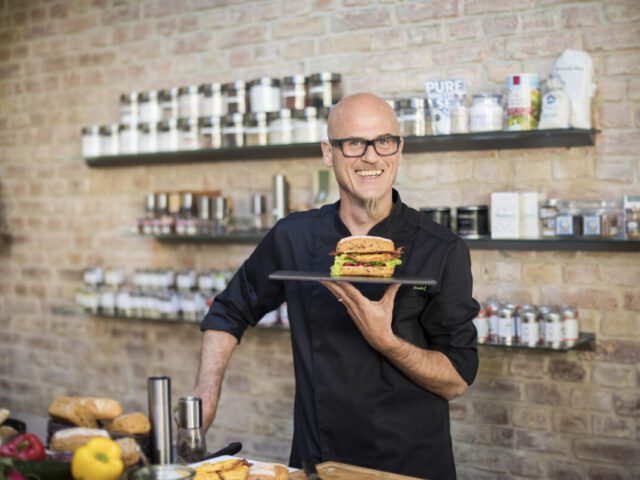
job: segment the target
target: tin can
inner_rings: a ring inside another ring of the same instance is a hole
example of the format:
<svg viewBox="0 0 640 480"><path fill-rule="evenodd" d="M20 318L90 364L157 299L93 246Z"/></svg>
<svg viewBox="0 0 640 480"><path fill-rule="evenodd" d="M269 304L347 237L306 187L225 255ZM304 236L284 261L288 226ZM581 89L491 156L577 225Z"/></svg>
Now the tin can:
<svg viewBox="0 0 640 480"><path fill-rule="evenodd" d="M542 305L538 307L538 315L537 320L538 318L539 331L540 343L545 345L546 323L546 318L548 314L553 309L548 305Z"/></svg>
<svg viewBox="0 0 640 480"><path fill-rule="evenodd" d="M575 345L579 337L579 326L578 313L575 308L569 306L563 308L561 314L562 312L563 339L563 343L568 347Z"/></svg>
<svg viewBox="0 0 640 480"><path fill-rule="evenodd" d="M473 321L475 327L477 331L477 342L481 344L486 343L489 337L489 324L484 309L480 309L479 313Z"/></svg>
<svg viewBox="0 0 640 480"><path fill-rule="evenodd" d="M540 330L538 320L538 314L534 309L523 311L521 321L521 328L520 343L529 347L533 347L537 346L540 340Z"/></svg>
<svg viewBox="0 0 640 480"><path fill-rule="evenodd" d="M547 313L545 324L545 345L555 349L560 348L563 339L562 322L560 313L554 311Z"/></svg>
<svg viewBox="0 0 640 480"><path fill-rule="evenodd" d="M533 130L537 128L540 115L541 102L540 93L540 79L538 74L519 73L508 76L506 81L508 91L507 112L507 130L512 131Z"/></svg>
<svg viewBox="0 0 640 480"><path fill-rule="evenodd" d="M513 315L515 310L507 306L499 309L498 314L499 322L498 326L499 332L499 343L506 345L511 345L514 343L515 331L515 327Z"/></svg>

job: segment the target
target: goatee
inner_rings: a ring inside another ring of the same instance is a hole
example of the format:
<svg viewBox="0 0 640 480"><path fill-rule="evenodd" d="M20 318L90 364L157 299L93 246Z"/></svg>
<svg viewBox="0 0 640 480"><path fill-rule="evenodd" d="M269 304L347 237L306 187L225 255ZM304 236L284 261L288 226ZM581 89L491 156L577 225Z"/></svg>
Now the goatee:
<svg viewBox="0 0 640 480"><path fill-rule="evenodd" d="M378 220L380 216L379 212L380 198L372 198L365 200L364 207L366 212L368 216L371 220Z"/></svg>

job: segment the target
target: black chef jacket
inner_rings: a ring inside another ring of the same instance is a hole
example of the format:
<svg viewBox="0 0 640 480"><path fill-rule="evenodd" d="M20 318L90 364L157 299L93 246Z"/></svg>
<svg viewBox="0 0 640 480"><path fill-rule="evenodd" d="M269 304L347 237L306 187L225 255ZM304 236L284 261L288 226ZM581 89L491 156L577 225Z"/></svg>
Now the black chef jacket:
<svg viewBox="0 0 640 480"><path fill-rule="evenodd" d="M329 272L338 240L351 234L338 216L339 202L317 209L289 215L274 226L231 280L226 290L217 295L200 328L225 331L240 339L245 329L286 300L291 330L296 387L294 410L294 429L290 465L300 467L303 459L310 458L318 462L333 460L403 474L434 479L455 479L455 470L450 433L449 406L445 399L418 386L366 342L341 303L323 286L316 282L270 281L267 274L280 270ZM418 347L443 352L468 385L475 379L478 363L475 329L472 322L480 307L472 297L472 281L468 248L460 238L400 201L398 193L394 191L394 205L390 215L370 230L369 234L392 239L396 246L403 246L402 265L396 268L396 274L431 277L437 280L437 286L428 288L405 285L399 289L395 302L392 327L395 334ZM388 286L373 284L355 284L370 299L380 299Z"/></svg>

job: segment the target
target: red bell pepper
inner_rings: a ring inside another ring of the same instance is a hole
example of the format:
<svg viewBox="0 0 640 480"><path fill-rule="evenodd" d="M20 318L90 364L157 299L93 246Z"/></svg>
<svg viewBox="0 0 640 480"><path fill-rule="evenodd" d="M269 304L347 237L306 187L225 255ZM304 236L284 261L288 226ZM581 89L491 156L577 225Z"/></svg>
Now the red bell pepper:
<svg viewBox="0 0 640 480"><path fill-rule="evenodd" d="M37 436L32 433L20 434L10 442L0 447L0 456L7 457L19 460L43 460L46 456L45 447Z"/></svg>

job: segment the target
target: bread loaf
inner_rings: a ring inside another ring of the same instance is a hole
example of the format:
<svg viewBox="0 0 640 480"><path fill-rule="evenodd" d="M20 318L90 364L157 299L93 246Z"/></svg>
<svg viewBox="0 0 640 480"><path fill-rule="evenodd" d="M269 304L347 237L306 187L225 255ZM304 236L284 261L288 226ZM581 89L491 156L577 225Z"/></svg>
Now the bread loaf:
<svg viewBox="0 0 640 480"><path fill-rule="evenodd" d="M68 429L60 430L51 437L50 446L49 445L50 450L57 452L74 452L80 447L87 443L90 439L98 437L110 438L108 432L102 429L84 428L70 428Z"/></svg>
<svg viewBox="0 0 640 480"><path fill-rule="evenodd" d="M122 460L126 467L128 467L137 464L140 460L140 453L139 448L137 442L133 438L129 437L126 437L115 440L120 446L122 450Z"/></svg>
<svg viewBox="0 0 640 480"><path fill-rule="evenodd" d="M78 397L58 396L53 401L49 407L48 410L49 415L69 422L79 427L92 428L97 428L97 420L85 405L82 404Z"/></svg>
<svg viewBox="0 0 640 480"><path fill-rule="evenodd" d="M102 420L110 420L115 418L122 414L122 408L119 402L113 399L109 398L85 397L78 397L81 404L95 419Z"/></svg>
<svg viewBox="0 0 640 480"><path fill-rule="evenodd" d="M140 412L134 412L119 416L111 421L105 423L105 428L109 431L114 433L133 434L145 434L149 432L151 428L150 423L146 415Z"/></svg>
<svg viewBox="0 0 640 480"><path fill-rule="evenodd" d="M288 480L288 468L284 465L273 463L255 463L249 468L246 480Z"/></svg>

